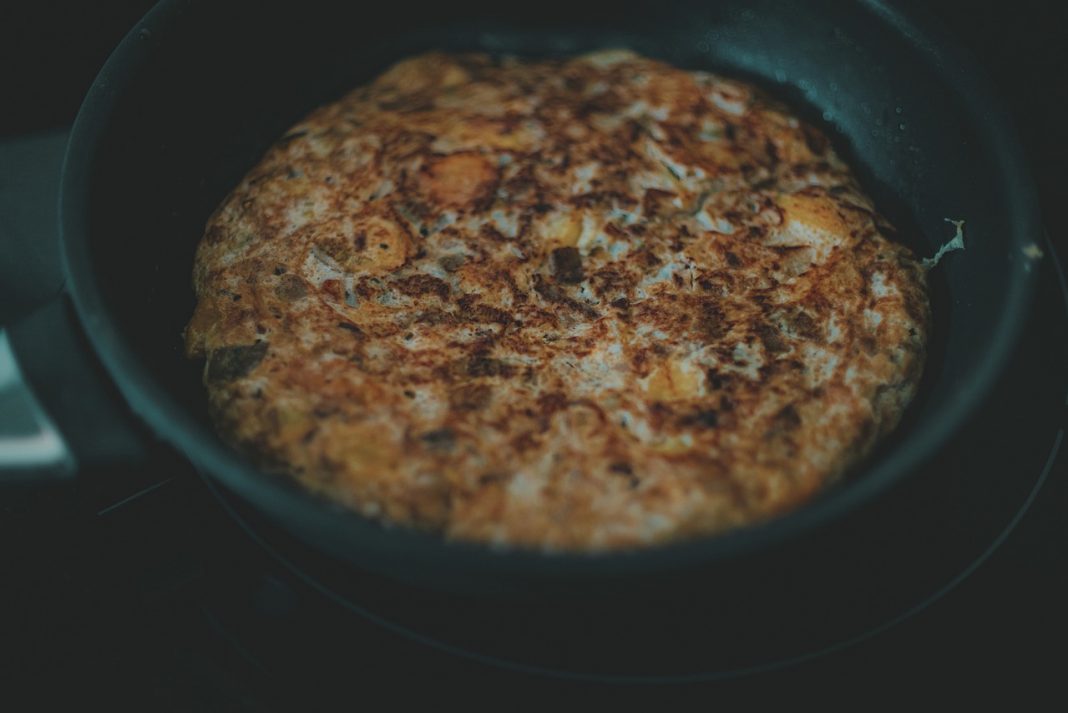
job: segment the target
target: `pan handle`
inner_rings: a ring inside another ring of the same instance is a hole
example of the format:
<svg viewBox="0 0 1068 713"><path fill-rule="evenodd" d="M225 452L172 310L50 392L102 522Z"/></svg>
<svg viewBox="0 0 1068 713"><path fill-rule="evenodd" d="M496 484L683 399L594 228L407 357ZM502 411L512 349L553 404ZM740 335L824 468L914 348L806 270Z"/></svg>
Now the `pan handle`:
<svg viewBox="0 0 1068 713"><path fill-rule="evenodd" d="M57 216L60 167L67 144L66 131L0 140L0 246L5 250L0 265L0 502L5 512L13 502L36 505L56 502L51 494L77 494L81 499L109 501L138 486L151 468L144 468L152 440L126 407L92 351L63 288ZM98 467L105 470L98 479L92 471Z"/></svg>
<svg viewBox="0 0 1068 713"><path fill-rule="evenodd" d="M69 480L76 468L76 463L66 443L53 422L25 381L6 330L0 332L0 475L5 485L20 485L30 481L59 482Z"/></svg>
<svg viewBox="0 0 1068 713"><path fill-rule="evenodd" d="M63 294L9 325L0 334L0 483L21 484L71 479L75 472L130 466L147 461L146 437L97 360L80 326L69 298Z"/></svg>

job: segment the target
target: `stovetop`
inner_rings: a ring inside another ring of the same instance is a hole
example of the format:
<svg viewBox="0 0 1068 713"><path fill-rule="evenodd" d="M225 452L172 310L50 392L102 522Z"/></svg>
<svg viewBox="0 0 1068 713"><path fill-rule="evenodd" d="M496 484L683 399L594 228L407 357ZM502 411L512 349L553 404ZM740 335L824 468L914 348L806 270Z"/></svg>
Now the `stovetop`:
<svg viewBox="0 0 1068 713"><path fill-rule="evenodd" d="M334 596L324 595L274 558L293 554L295 545L238 511L228 512L206 482L171 461L162 460L129 495L118 499L113 486L47 493L4 514L0 540L8 544L1 671L42 710L76 701L177 711L315 709L342 700L390 700L397 706L433 699L491 702L518 698L534 706L565 699L582 705L665 705L714 700L759 710L807 699L842 705L871 695L911 697L927 691L952 696L1009 687L1022 696L1039 693L1057 681L1064 661L1056 652L1067 629L1061 613L1068 589L1063 512L1068 504L1068 467L1056 452L1065 434L1056 421L1036 429L968 430L993 442L987 450L971 434L948 460L937 493L947 521L929 556L915 561L928 589L890 584L887 593L871 592L865 606L882 609L875 634L864 630L853 645L781 668L730 678L639 685L583 680L499 665L508 659L449 638L450 627L420 627L418 622L464 614L426 595L371 577L350 581L348 589L332 588L327 567L305 571ZM1059 329L1027 330L1033 368L1047 368L1068 358L1068 317L1063 308L1063 285L1044 279L1045 297L1061 295ZM1054 393L1039 386L1000 390L1013 406L1002 421L1025 418L1025 405L1063 416L1065 378ZM1003 476L994 500L975 490L971 476L978 461L991 458ZM902 598L919 597L913 611L886 609ZM618 623L624 634L644 613L638 609ZM586 666L550 658L565 675ZM492 600L474 606L492 610Z"/></svg>
<svg viewBox="0 0 1068 713"><path fill-rule="evenodd" d="M260 526L249 512L229 512L209 486L176 460L164 457L141 471L86 478L6 501L0 519L0 561L4 566L0 613L0 682L13 710L54 709L68 703L176 711L314 709L338 701L389 700L394 708L417 702L573 707L717 705L758 709L818 701L832 707L938 694L960 700L1002 689L1023 699L1055 691L1066 659L1061 649L1068 625L1062 610L1068 587L1068 458L1061 452L1068 337L1062 281L1046 260L1042 291L1014 372L1018 381L1002 383L996 403L934 467L942 468L941 505L950 515L908 584L889 578L884 592L867 592L870 615L843 629L838 640L852 645L824 652L803 649L791 664L732 677L691 675L672 682L630 684L575 677L591 670L588 660L509 644L509 636L464 638L462 626L433 625L451 617L475 617L492 602L456 606L369 576L338 584L327 561L295 573L277 559L300 557L299 546ZM934 9L974 47L989 47L996 56L989 66L1017 109L1047 204L1062 193L1064 178L1056 168L1063 146L1035 149L1056 132L1044 112L1057 113L1065 93L1028 91L1010 81L1014 67L1060 76L1066 39L1026 21L1026 8L1003 19L991 3L978 3L965 19L954 3L939 3ZM45 234L65 134L61 131L0 139L0 242ZM0 324L21 308L6 296L14 273L45 294L59 285L43 259L39 266L5 267L0 293ZM619 613L620 643L641 654L642 642L626 639L643 612ZM665 659L700 640L679 630L673 652L670 636L659 636ZM1004 473L999 490L974 486L979 468ZM1068 249L1067 237L1051 222L1050 251ZM1003 42L987 45L997 26ZM251 538L240 518L263 540Z"/></svg>

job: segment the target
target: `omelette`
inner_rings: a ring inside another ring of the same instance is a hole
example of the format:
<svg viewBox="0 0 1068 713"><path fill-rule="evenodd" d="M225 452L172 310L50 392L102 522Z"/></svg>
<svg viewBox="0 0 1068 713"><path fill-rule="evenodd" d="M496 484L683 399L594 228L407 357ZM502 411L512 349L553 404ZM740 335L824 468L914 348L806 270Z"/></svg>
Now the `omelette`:
<svg viewBox="0 0 1068 713"><path fill-rule="evenodd" d="M275 477L292 478L324 498L391 526L405 526L488 546L590 552L653 546L753 525L800 507L838 479L897 424L922 375L930 312L924 271L821 132L751 85L702 71L687 71L623 50L604 50L576 57L533 61L479 54L430 53L402 61L339 100L314 111L277 140L210 217L194 258L196 308L184 333L188 356L200 359L212 418L223 438Z"/></svg>

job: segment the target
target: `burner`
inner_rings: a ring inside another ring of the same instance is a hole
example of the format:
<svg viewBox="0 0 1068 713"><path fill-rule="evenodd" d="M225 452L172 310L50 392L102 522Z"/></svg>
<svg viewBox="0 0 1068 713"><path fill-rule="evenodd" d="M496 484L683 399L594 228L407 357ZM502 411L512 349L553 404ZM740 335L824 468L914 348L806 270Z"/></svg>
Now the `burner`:
<svg viewBox="0 0 1068 713"><path fill-rule="evenodd" d="M351 664L335 652L353 651L353 636L366 636L366 620L447 653L506 668L585 680L671 682L715 680L780 668L850 646L892 626L928 606L969 576L1003 541L1024 514L1053 465L1062 443L1068 356L1068 294L1061 269L1048 239L1039 290L1024 337L1002 380L981 410L939 457L866 508L799 541L697 572L680 572L643 581L622 580L591 592L543 592L524 595L460 595L430 591L352 569L302 545L209 482L229 513L269 555L269 562L250 566L243 556L214 556L215 573L224 584L215 585L204 604L217 626L269 671L319 670L324 664L313 652L330 650L329 665L340 670ZM353 652L355 659L367 658L366 650Z"/></svg>

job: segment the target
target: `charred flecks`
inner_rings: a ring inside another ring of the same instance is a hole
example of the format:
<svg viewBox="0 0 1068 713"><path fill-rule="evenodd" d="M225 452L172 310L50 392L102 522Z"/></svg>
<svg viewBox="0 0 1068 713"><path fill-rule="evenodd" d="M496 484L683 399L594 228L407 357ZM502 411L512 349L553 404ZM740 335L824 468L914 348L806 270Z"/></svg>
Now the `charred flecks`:
<svg viewBox="0 0 1068 713"><path fill-rule="evenodd" d="M306 136L308 132L307 130L298 130L285 135L276 142L276 145L280 147L285 147L296 139Z"/></svg>
<svg viewBox="0 0 1068 713"><path fill-rule="evenodd" d="M564 80L564 85L566 89L572 92L581 93L584 89L586 85L586 81L583 77L567 76Z"/></svg>
<svg viewBox="0 0 1068 713"><path fill-rule="evenodd" d="M308 292L306 284L298 275L286 274L281 277L275 289L276 296L285 301L292 302L300 299L306 296Z"/></svg>
<svg viewBox="0 0 1068 713"><path fill-rule="evenodd" d="M524 290L519 287L513 275L509 272L505 271L502 276L512 294L514 305L522 305L528 302L529 298L529 294ZM516 321L517 326L522 323Z"/></svg>
<svg viewBox="0 0 1068 713"><path fill-rule="evenodd" d="M509 240L507 237L496 228L488 224L484 224L480 226L479 232L479 236L493 242L505 242Z"/></svg>
<svg viewBox="0 0 1068 713"><path fill-rule="evenodd" d="M536 406L536 413L541 423L543 429L548 428L549 423L553 415L557 412L567 408L569 401L566 395L561 392L550 392L542 395L538 398Z"/></svg>
<svg viewBox="0 0 1068 713"><path fill-rule="evenodd" d="M869 444L877 436L878 432L877 426L875 420L870 416L865 416L860 420L858 432L855 441L858 445L865 446Z"/></svg>
<svg viewBox="0 0 1068 713"><path fill-rule="evenodd" d="M456 324L459 320L455 315L440 309L430 310L422 312L415 318L415 322L421 324L435 325L444 324Z"/></svg>
<svg viewBox="0 0 1068 713"><path fill-rule="evenodd" d="M775 166L780 162L780 158L778 148L772 140L769 138L766 139L764 148L769 162L771 166Z"/></svg>
<svg viewBox="0 0 1068 713"><path fill-rule="evenodd" d="M627 481L630 488L637 488L640 484L640 480L634 472L632 467L629 463L623 462L614 462L609 467L609 472L614 475L624 477Z"/></svg>
<svg viewBox="0 0 1068 713"><path fill-rule="evenodd" d="M462 267L466 260L465 256L458 254L450 254L439 259L438 263L445 271L450 273L455 272Z"/></svg>
<svg viewBox="0 0 1068 713"><path fill-rule="evenodd" d="M654 429L659 430L664 428L667 423L679 421L678 414L667 404L661 401L654 401L648 408L649 423Z"/></svg>
<svg viewBox="0 0 1068 713"><path fill-rule="evenodd" d="M703 409L683 417L680 421L680 425L685 426L698 426L706 428L715 428L719 423L719 414L716 410L710 409Z"/></svg>
<svg viewBox="0 0 1068 713"><path fill-rule="evenodd" d="M428 111L434 108L433 102L418 96L402 95L391 99L381 100L377 101L378 107L387 111L410 112L417 112Z"/></svg>
<svg viewBox="0 0 1068 713"><path fill-rule="evenodd" d="M337 327L341 329L349 332L353 334L358 337L363 337L364 335L363 331L359 327L354 324L347 322L338 322Z"/></svg>
<svg viewBox="0 0 1068 713"><path fill-rule="evenodd" d="M457 300L459 314L459 318L465 321L483 324L495 324L508 325L512 320L512 315L508 312L486 305L478 303L479 295L475 293L470 293L462 296Z"/></svg>
<svg viewBox="0 0 1068 713"><path fill-rule="evenodd" d="M646 189L642 201L642 211L644 215L655 217L663 217L681 212L680 210L673 202L677 195L675 192L653 188Z"/></svg>
<svg viewBox="0 0 1068 713"><path fill-rule="evenodd" d="M801 419L797 410L793 404L789 404L783 408L773 416L769 427L765 435L768 439L776 437L788 435L799 428L801 425Z"/></svg>
<svg viewBox="0 0 1068 713"><path fill-rule="evenodd" d="M552 250L551 257L552 271L556 281L566 284L576 284L581 282L584 278L581 255L576 247L562 247Z"/></svg>
<svg viewBox="0 0 1068 713"><path fill-rule="evenodd" d="M263 359L267 352L268 344L265 340L249 345L223 347L212 351L208 358L206 374L206 381L210 383L222 383L234 380L245 376L253 370Z"/></svg>
<svg viewBox="0 0 1068 713"><path fill-rule="evenodd" d="M928 316L928 309L926 303L917 291L910 289L906 289L901 292L902 302L906 313L912 322L919 324L926 324Z"/></svg>
<svg viewBox="0 0 1068 713"><path fill-rule="evenodd" d="M827 151L829 147L829 141L820 131L806 124L802 124L802 131L805 143L809 150L814 154L818 156L824 155Z"/></svg>
<svg viewBox="0 0 1068 713"><path fill-rule="evenodd" d="M636 205L637 201L630 196L620 191L604 190L599 191L593 191L572 196L568 199L568 203L576 207L583 208L598 206L605 206L614 204L624 206L631 206Z"/></svg>
<svg viewBox="0 0 1068 713"><path fill-rule="evenodd" d="M648 269L652 269L660 266L663 262L651 249L643 249L636 253L635 258L639 264Z"/></svg>
<svg viewBox="0 0 1068 713"><path fill-rule="evenodd" d="M711 341L719 340L726 335L728 328L723 311L715 304L711 302L702 302L696 317L696 327L699 333Z"/></svg>
<svg viewBox="0 0 1068 713"><path fill-rule="evenodd" d="M642 377L646 376L650 371L649 360L649 354L647 350L640 349L635 351L631 359L631 364L635 372L636 372Z"/></svg>
<svg viewBox="0 0 1068 713"><path fill-rule="evenodd" d="M534 274L534 291L546 301L552 303L563 305L579 312L588 318L595 319L600 315L589 305L565 295L557 286L550 283L540 274Z"/></svg>
<svg viewBox="0 0 1068 713"><path fill-rule="evenodd" d="M459 411L473 411L481 409L488 405L491 398L491 387L486 384L476 383L474 384L465 384L452 389L449 393L449 401L451 409Z"/></svg>
<svg viewBox="0 0 1068 713"><path fill-rule="evenodd" d="M501 360L490 357L484 354L476 354L469 358L466 365L466 372L468 376L475 377L494 377L498 376L507 378L513 375L515 370L513 366Z"/></svg>
<svg viewBox="0 0 1068 713"><path fill-rule="evenodd" d="M510 443L512 447L516 452L523 453L534 449L538 447L540 442L535 433L530 431L524 431L511 439Z"/></svg>
<svg viewBox="0 0 1068 713"><path fill-rule="evenodd" d="M406 295L416 297L427 294L433 294L443 301L448 298L450 291L448 283L429 274L421 273L397 280L392 284L401 292Z"/></svg>
<svg viewBox="0 0 1068 713"><path fill-rule="evenodd" d="M255 186L274 176L273 172L267 171L260 169L247 178L247 185L250 187ZM249 198L242 200L241 207L246 210L250 210L255 203L255 198Z"/></svg>
<svg viewBox="0 0 1068 713"><path fill-rule="evenodd" d="M312 416L318 419L325 419L337 415L342 409L336 404L328 404L326 405L322 405L315 407L312 411Z"/></svg>
<svg viewBox="0 0 1068 713"><path fill-rule="evenodd" d="M626 231L630 234L634 236L641 237L645 236L647 232L647 228L644 224L639 222L626 226Z"/></svg>
<svg viewBox="0 0 1068 713"><path fill-rule="evenodd" d="M629 119L624 126L624 128L628 141L632 144L638 141L643 135L647 134L647 129L642 123L634 119Z"/></svg>
<svg viewBox="0 0 1068 713"><path fill-rule="evenodd" d="M821 329L815 321L808 313L801 309L797 308L788 312L784 316L784 320L791 330L796 334L806 339L811 340L819 339L822 335Z"/></svg>
<svg viewBox="0 0 1068 713"><path fill-rule="evenodd" d="M455 447L456 441L456 435L454 431L448 428L442 428L425 433L419 438L429 450L442 451L450 451Z"/></svg>
<svg viewBox="0 0 1068 713"><path fill-rule="evenodd" d="M612 266L606 266L595 272L590 275L590 283L596 293L602 297L606 297L615 294L625 293L632 281L630 277L620 270Z"/></svg>
<svg viewBox="0 0 1068 713"><path fill-rule="evenodd" d="M459 309L461 313L468 312L479 299L479 293L467 293L461 295L456 301Z"/></svg>
<svg viewBox="0 0 1068 713"><path fill-rule="evenodd" d="M706 370L706 383L708 391L718 391L723 389L727 386L731 379L730 375L718 373L713 367Z"/></svg>
<svg viewBox="0 0 1068 713"><path fill-rule="evenodd" d="M747 216L737 209L729 209L722 214L725 220L732 224L739 224L747 222Z"/></svg>
<svg viewBox="0 0 1068 713"><path fill-rule="evenodd" d="M538 194L539 184L533 172L534 168L533 163L527 163L520 168L517 174L503 181L500 187L513 201L528 200L540 198ZM533 205L533 209L540 214L552 210L552 205L540 200Z"/></svg>
<svg viewBox="0 0 1068 713"><path fill-rule="evenodd" d="M378 289L381 285L380 281L374 278L363 277L354 285L353 290L355 294L364 300L371 300L376 296Z"/></svg>
<svg viewBox="0 0 1068 713"><path fill-rule="evenodd" d="M595 113L613 114L618 112L624 107L624 99L616 93L612 91L606 91L597 94L583 102L575 111L576 117L586 117Z"/></svg>
<svg viewBox="0 0 1068 713"><path fill-rule="evenodd" d="M471 307L467 315L470 320L476 322L486 324L496 324L507 325L512 319L511 314L503 310L480 304L476 304Z"/></svg>
<svg viewBox="0 0 1068 713"><path fill-rule="evenodd" d="M769 324L765 323L761 323L755 327L756 334L769 354L776 355L789 351L790 347L789 343L778 330Z"/></svg>

